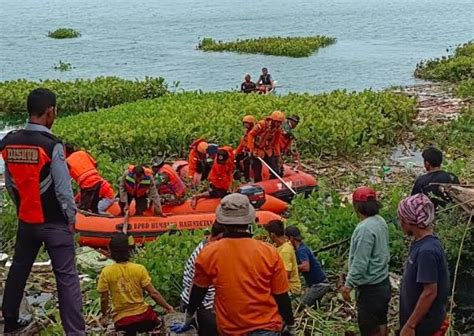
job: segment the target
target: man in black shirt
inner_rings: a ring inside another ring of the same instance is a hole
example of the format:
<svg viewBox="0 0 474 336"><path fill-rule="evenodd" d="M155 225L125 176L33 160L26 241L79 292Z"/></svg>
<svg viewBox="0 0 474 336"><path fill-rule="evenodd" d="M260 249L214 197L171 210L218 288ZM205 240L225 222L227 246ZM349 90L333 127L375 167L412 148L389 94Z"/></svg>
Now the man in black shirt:
<svg viewBox="0 0 474 336"><path fill-rule="evenodd" d="M259 81L257 82L258 88L260 92L265 93L269 92L273 90L273 81L271 76L268 72L268 68L262 68L262 73L259 78Z"/></svg>
<svg viewBox="0 0 474 336"><path fill-rule="evenodd" d="M440 189L440 185L430 183L440 183L459 184L459 179L453 174L441 170L441 165L443 158L442 152L434 147L429 147L423 151L422 156L424 160L424 165L427 172L426 174L421 176L416 180L411 194L414 195L420 193L422 193L428 196L434 204L436 208L439 206L444 206L452 200L444 193Z"/></svg>
<svg viewBox="0 0 474 336"><path fill-rule="evenodd" d="M256 85L255 83L251 81L251 76L248 74L247 74L244 81L241 85L241 92L248 93L250 93L256 91Z"/></svg>

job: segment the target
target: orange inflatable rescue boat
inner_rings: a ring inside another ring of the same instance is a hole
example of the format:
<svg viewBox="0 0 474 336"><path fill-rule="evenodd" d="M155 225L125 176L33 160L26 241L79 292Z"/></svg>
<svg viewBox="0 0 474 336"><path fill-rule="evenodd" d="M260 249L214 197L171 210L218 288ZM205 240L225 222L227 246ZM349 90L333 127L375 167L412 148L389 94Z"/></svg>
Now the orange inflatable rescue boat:
<svg viewBox="0 0 474 336"><path fill-rule="evenodd" d="M283 174L282 178L296 193L308 195L317 187L317 181L315 177L305 172L291 168L290 166L284 165ZM262 168L262 173L263 181L246 185L256 185L261 187L265 192L267 196L269 195L289 203L292 199L294 195L279 179L269 179L270 175L268 169L264 165ZM188 165L187 161L176 161L173 165L173 167L184 181L186 179L188 171Z"/></svg>
<svg viewBox="0 0 474 336"><path fill-rule="evenodd" d="M129 217L128 234L133 236L136 244L141 244L145 242L154 240L162 234L171 231L192 230L209 228L215 222L215 213L195 213L191 214L186 214L172 215L167 217L145 216ZM114 233L122 231L124 223L124 217L94 215L81 212L76 215L76 223L75 228L79 235L79 244L83 246L88 246L96 248L107 248L111 237ZM257 211L256 222L262 225L266 224L273 220L281 220L280 216L274 213L266 211Z"/></svg>

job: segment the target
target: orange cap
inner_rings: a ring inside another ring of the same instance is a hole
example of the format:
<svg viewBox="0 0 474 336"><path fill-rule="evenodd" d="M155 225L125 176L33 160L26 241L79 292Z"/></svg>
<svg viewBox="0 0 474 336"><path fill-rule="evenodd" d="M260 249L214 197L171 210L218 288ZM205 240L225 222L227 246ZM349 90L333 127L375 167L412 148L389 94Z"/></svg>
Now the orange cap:
<svg viewBox="0 0 474 336"><path fill-rule="evenodd" d="M199 143L197 147L197 151L202 154L206 154L207 152L208 146L209 146L207 142L202 141L202 142Z"/></svg>
<svg viewBox="0 0 474 336"><path fill-rule="evenodd" d="M254 117L250 115L246 115L245 117L244 115L243 122L252 123L250 124L255 124L256 121Z"/></svg>
<svg viewBox="0 0 474 336"><path fill-rule="evenodd" d="M269 116L269 120L270 119L274 121L283 122L285 119L285 114L283 112L279 111L275 111Z"/></svg>

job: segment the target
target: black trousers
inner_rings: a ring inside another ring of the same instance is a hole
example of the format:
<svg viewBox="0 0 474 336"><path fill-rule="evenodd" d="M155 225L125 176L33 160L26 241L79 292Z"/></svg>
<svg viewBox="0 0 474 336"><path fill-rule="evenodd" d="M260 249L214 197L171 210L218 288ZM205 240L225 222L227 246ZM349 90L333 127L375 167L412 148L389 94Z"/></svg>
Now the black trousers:
<svg viewBox="0 0 474 336"><path fill-rule="evenodd" d="M135 200L135 216L139 216L143 215L144 211L146 211L148 207L148 199L146 195L138 198L132 195L128 194L127 195L128 204L130 205L133 200ZM125 208L125 203L119 201L119 205L123 212L124 206Z"/></svg>
<svg viewBox="0 0 474 336"><path fill-rule="evenodd" d="M238 172L239 172L244 175L245 180L247 181L250 179L250 175L251 157L243 153L236 155L236 165ZM240 179L240 175L239 177L236 179Z"/></svg>
<svg viewBox="0 0 474 336"><path fill-rule="evenodd" d="M218 335L217 331L216 316L214 309L206 309L202 307L199 307L196 314L196 317L198 325L198 336L216 336Z"/></svg>
<svg viewBox="0 0 474 336"><path fill-rule="evenodd" d="M257 157L253 157L252 160L252 168L254 175L254 182L258 182L262 181L262 163ZM265 163L273 169L276 173L280 174L279 157L275 156L265 156L263 159ZM272 173L270 173L270 179L274 179L277 177Z"/></svg>

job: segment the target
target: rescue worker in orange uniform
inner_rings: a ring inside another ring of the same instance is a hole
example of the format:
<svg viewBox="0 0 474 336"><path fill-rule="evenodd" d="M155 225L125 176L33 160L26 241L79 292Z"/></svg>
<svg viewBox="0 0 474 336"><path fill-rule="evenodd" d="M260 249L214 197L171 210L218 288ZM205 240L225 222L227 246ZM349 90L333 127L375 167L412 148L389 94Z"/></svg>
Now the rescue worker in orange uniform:
<svg viewBox="0 0 474 336"><path fill-rule="evenodd" d="M219 147L217 152L216 159L212 167L208 178L210 186L209 191L193 196L191 204L192 208L195 208L199 199L204 198L222 198L228 194L232 185L235 166L233 149L229 146Z"/></svg>
<svg viewBox="0 0 474 336"><path fill-rule="evenodd" d="M165 158L163 154L154 158L151 163L152 170L155 178L155 183L158 189L158 194L159 194L163 204L171 204L175 205L183 203L186 191L186 187L184 183L181 179L176 171L169 165L165 163Z"/></svg>
<svg viewBox="0 0 474 336"><path fill-rule="evenodd" d="M80 284L75 263L75 252L73 228L76 220L76 206L71 185L71 179L65 160L64 148L60 140L52 134L51 129L57 114L56 103L56 95L48 89L39 88L30 92L27 99L27 106L29 117L28 123L24 129L10 132L0 142L0 149L5 165L5 186L17 208L18 226L13 260L5 283L2 310L4 321L4 333L10 335L23 335L31 333L31 321L19 320L19 309L24 293L25 286L33 264L40 249L44 245L51 259L52 267L56 280L59 302L59 311L65 335L85 335L85 322L81 311L82 303Z"/></svg>
<svg viewBox="0 0 474 336"><path fill-rule="evenodd" d="M155 215L164 216L161 207L161 203L160 199L151 169L138 165L136 166L130 165L123 175L120 185L120 200L119 204L121 209L121 214L123 215L133 200L135 200L135 215L141 216L148 207L148 199L153 204L153 208Z"/></svg>
<svg viewBox="0 0 474 336"><path fill-rule="evenodd" d="M212 164L212 157L216 155L217 150L217 146L213 144L209 144L201 138L199 138L191 144L189 148L190 150L188 158L188 176L191 180L193 186L197 185L201 182L207 180Z"/></svg>
<svg viewBox="0 0 474 336"><path fill-rule="evenodd" d="M285 118L284 112L275 111L264 120L259 121L248 134L248 150L253 154L252 164L252 168L254 175L254 181L259 183L262 179L262 163L258 158L263 159L267 165L273 169L277 173L279 173L280 167L280 160L281 152L280 148L281 126ZM276 178L272 173L270 178Z"/></svg>
<svg viewBox="0 0 474 336"><path fill-rule="evenodd" d="M66 161L72 179L76 182L80 189L80 191L75 198L79 209L101 214L105 214L106 210L115 202L115 193L110 183L101 177L97 169L97 163L91 155L84 151L75 149L73 145L69 144L66 144Z"/></svg>
<svg viewBox="0 0 474 336"><path fill-rule="evenodd" d="M300 120L299 116L293 115L285 119L282 125L282 133L280 137L280 147L281 155L290 157L299 164L300 156L295 144L296 138L293 131L298 125ZM283 175L283 160L281 160L282 167L280 171Z"/></svg>
<svg viewBox="0 0 474 336"><path fill-rule="evenodd" d="M242 120L244 128L244 134L237 148L235 153L236 165L238 172L236 179L240 179L240 175L243 174L246 181L250 180L250 167L251 155L250 151L248 147L248 135L255 125L256 121L254 117L250 115L246 115Z"/></svg>

